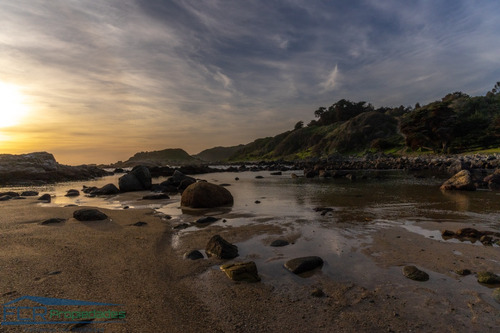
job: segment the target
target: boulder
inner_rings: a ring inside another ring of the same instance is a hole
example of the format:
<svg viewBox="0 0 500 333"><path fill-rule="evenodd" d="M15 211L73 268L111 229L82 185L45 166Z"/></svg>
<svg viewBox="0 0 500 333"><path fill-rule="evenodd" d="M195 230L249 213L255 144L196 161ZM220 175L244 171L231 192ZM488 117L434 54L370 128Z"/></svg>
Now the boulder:
<svg viewBox="0 0 500 333"><path fill-rule="evenodd" d="M462 170L446 181L440 186L441 190L463 190L472 191L477 190L475 186L470 173L468 170Z"/></svg>
<svg viewBox="0 0 500 333"><path fill-rule="evenodd" d="M48 203L52 202L51 201L51 195L49 194L44 194L38 198L38 200L45 201Z"/></svg>
<svg viewBox="0 0 500 333"><path fill-rule="evenodd" d="M187 181L184 183L186 187L190 185L192 183L196 182L196 178L190 177L178 170L175 170L172 176L170 177L165 181L160 184L163 186L168 186L179 187L183 181Z"/></svg>
<svg viewBox="0 0 500 333"><path fill-rule="evenodd" d="M1 196L0 197L0 201L7 201L12 199L12 197L8 195L3 195Z"/></svg>
<svg viewBox="0 0 500 333"><path fill-rule="evenodd" d="M323 261L321 257L315 256L304 257L296 258L289 260L283 266L290 271L295 274L300 274L314 269L323 266Z"/></svg>
<svg viewBox="0 0 500 333"><path fill-rule="evenodd" d="M56 224L65 222L66 220L67 219L59 218L50 218L50 219L42 221L41 224L42 225Z"/></svg>
<svg viewBox="0 0 500 333"><path fill-rule="evenodd" d="M106 214L103 213L96 209L82 209L74 211L73 216L73 217L79 221L87 221L104 220L108 218Z"/></svg>
<svg viewBox="0 0 500 333"><path fill-rule="evenodd" d="M483 181L488 184L489 189L494 190L500 190L500 169L496 169L494 173L485 177Z"/></svg>
<svg viewBox="0 0 500 333"><path fill-rule="evenodd" d="M199 218L199 219L195 221L195 223L203 225L205 225L216 222L217 221L221 219L211 216L207 216L205 217Z"/></svg>
<svg viewBox="0 0 500 333"><path fill-rule="evenodd" d="M103 186L104 187L92 189L90 192L90 194L99 195L110 195L117 194L121 191L113 184L112 183L108 184Z"/></svg>
<svg viewBox="0 0 500 333"><path fill-rule="evenodd" d="M277 239L272 242L271 242L270 246L273 247L281 247L289 245L289 242L285 240L281 239Z"/></svg>
<svg viewBox="0 0 500 333"><path fill-rule="evenodd" d="M151 175L148 168L144 166L135 166L131 172L119 178L119 185L120 191L125 192L146 190L150 190L152 186Z"/></svg>
<svg viewBox="0 0 500 333"><path fill-rule="evenodd" d="M214 256L220 259L232 259L238 256L238 247L228 242L219 235L214 235L207 244L205 251L209 257Z"/></svg>
<svg viewBox="0 0 500 333"><path fill-rule="evenodd" d="M402 272L403 270L403 275L408 278L417 281L425 281L429 280L429 275L425 272L418 269L417 267L413 266L404 266Z"/></svg>
<svg viewBox="0 0 500 333"><path fill-rule="evenodd" d="M255 262L251 261L250 262L234 263L222 265L221 264L220 268L231 280L236 281L259 282L260 280Z"/></svg>
<svg viewBox="0 0 500 333"><path fill-rule="evenodd" d="M21 193L21 196L35 196L39 195L39 192L35 191L25 191Z"/></svg>
<svg viewBox="0 0 500 333"><path fill-rule="evenodd" d="M183 255L184 259L188 259L193 260L203 259L204 258L203 254L200 251L196 250L192 250L194 251L187 252Z"/></svg>
<svg viewBox="0 0 500 333"><path fill-rule="evenodd" d="M71 189L69 190L68 190L65 196L70 197L79 196L80 194L81 193L77 190L75 189Z"/></svg>
<svg viewBox="0 0 500 333"><path fill-rule="evenodd" d="M182 194L181 199L181 206L195 208L211 208L223 206L229 206L233 204L233 197L227 189L218 185L206 182L197 182L187 187Z"/></svg>
<svg viewBox="0 0 500 333"><path fill-rule="evenodd" d="M488 284L500 284L500 276L497 275L491 272L478 272L477 275L477 279L479 283Z"/></svg>

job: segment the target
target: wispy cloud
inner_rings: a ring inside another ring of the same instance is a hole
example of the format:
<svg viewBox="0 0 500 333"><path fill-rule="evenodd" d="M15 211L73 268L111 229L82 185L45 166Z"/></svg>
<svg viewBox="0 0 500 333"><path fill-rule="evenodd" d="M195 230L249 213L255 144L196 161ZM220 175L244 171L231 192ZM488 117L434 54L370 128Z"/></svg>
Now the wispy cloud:
<svg viewBox="0 0 500 333"><path fill-rule="evenodd" d="M308 120L317 106L330 104L341 98L370 101L376 105L396 105L431 101L451 91L461 90L468 93L485 93L500 76L500 44L498 40L500 2L440 1L423 0L402 4L397 0L379 2L364 0L319 2L293 1L232 1L146 0L70 1L19 0L1 2L0 7L0 80L22 86L32 106L31 121L16 129L18 138L40 138L22 147L26 150L84 151L90 142L107 156L125 158L136 151L180 146L193 153L211 146L243 143L291 128L298 120ZM35 128L44 129L47 136ZM82 158L93 159L85 153Z"/></svg>

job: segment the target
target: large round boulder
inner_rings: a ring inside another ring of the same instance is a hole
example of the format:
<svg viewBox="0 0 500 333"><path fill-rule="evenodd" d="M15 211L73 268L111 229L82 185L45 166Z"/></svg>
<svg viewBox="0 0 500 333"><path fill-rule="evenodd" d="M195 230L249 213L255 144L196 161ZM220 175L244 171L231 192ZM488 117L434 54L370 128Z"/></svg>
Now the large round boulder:
<svg viewBox="0 0 500 333"><path fill-rule="evenodd" d="M190 185L183 191L181 199L181 206L195 208L210 208L233 205L234 200L230 192L224 187L214 184L206 182L197 182Z"/></svg>

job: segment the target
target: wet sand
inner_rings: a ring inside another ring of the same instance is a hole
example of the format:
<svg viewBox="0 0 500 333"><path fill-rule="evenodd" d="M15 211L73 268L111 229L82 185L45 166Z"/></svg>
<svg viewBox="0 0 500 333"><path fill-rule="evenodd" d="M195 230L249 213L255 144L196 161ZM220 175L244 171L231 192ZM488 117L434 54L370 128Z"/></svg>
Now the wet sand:
<svg viewBox="0 0 500 333"><path fill-rule="evenodd" d="M326 262L324 267L308 277L298 277L284 270L273 272L262 270L260 283L232 282L217 267L228 261L211 258L193 261L183 259L183 253L193 249L203 249L211 236L217 233L240 248L240 256L233 261L263 260L276 262L276 267L282 266L286 256L276 249L273 257L263 259L250 240L259 238L260 246L267 246L270 239L280 235L293 241L306 236L292 231L287 225L243 225L223 228L216 224L186 232L172 229L180 220L166 218L150 209L102 210L110 217L106 221L80 222L72 218L72 212L83 207L45 207L34 199L1 202L0 227L0 304L25 295L62 298L121 304L127 313L126 323L85 325L85 329L102 329L106 332L408 332L495 332L500 325L500 307L491 297L492 289L477 283L473 275L462 277L452 272L456 268L467 268L473 271L486 270L500 273L499 248L457 242L451 243L439 242L398 226L389 226L378 229L365 238L355 241L353 251L339 256L339 262ZM413 264L429 273L430 281L418 282L407 279L401 273L402 265ZM351 259L352 265L362 263L356 270L360 276L344 275L340 267L349 265ZM40 225L41 221L52 217L67 218L66 222L55 225ZM13 332L22 331L19 327L0 326L0 331ZM310 295L315 288L321 288L326 296L318 297ZM132 226L137 221L148 222L143 227ZM229 219L235 216L222 213L220 217ZM365 260L357 261L361 257L370 257L370 264Z"/></svg>

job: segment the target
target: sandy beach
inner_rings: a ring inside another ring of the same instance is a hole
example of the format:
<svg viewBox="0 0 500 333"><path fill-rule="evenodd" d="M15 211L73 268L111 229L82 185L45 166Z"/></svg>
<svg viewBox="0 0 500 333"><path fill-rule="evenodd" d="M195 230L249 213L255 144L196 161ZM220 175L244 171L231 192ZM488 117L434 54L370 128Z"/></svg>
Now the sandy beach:
<svg viewBox="0 0 500 333"><path fill-rule="evenodd" d="M339 263L326 262L324 267L339 265L358 265L357 256L366 255L373 259L373 264L358 267L359 276L346 277L340 270L337 277L318 270L306 277L295 276L284 269L274 275L262 271L259 283L233 282L218 269L219 265L231 261L212 258L197 260L183 260L183 253L193 249L203 249L212 235L219 234L232 243L239 244L259 235L264 245L274 236L283 236L291 241L304 235L290 233L286 226L243 225L226 228L212 225L182 234L172 227L180 222L148 209L100 210L108 215L108 220L83 222L73 219L73 212L83 207L45 207L35 199L3 201L0 220L0 304L25 295L31 295L120 304L126 313L126 323L104 324L98 322L77 328L88 331L123 332L371 332L494 332L500 325L500 308L491 295L493 289L477 283L474 275L462 277L454 273L454 269L467 268L474 272L484 270L499 272L498 247L473 245L466 242L438 242L397 226L383 228L371 234L371 241L363 245L363 240L353 243L359 251L353 251L347 256L339 256ZM401 267L409 264L415 265L431 275L428 282L412 281L401 274ZM249 261L260 257L248 247L241 246L239 257L232 261ZM63 223L43 225L39 222L54 217L68 219ZM0 331L11 332L23 331L27 326L1 326ZM277 256L267 259L281 263L284 259L277 249ZM314 289L321 289L325 296L317 297L312 295ZM220 217L230 220L234 215L222 212ZM147 222L142 226L132 225L138 221Z"/></svg>

